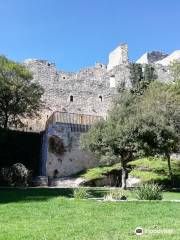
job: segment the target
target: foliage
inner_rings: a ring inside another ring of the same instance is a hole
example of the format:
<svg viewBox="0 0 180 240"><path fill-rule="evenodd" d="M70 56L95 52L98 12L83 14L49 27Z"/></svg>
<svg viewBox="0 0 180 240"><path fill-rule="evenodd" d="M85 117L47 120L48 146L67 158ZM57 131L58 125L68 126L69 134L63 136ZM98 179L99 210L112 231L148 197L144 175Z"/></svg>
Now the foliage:
<svg viewBox="0 0 180 240"><path fill-rule="evenodd" d="M134 137L132 129L132 122L130 121L130 117L134 112L133 104L135 100L134 96L126 92L124 92L115 103L114 107L111 112L106 122L102 121L96 124L91 128L89 132L84 135L81 140L81 147L95 153L97 153L101 156L104 156L108 154L113 156L121 163L122 171L122 187L126 189L126 166L127 162L131 160L134 149Z"/></svg>
<svg viewBox="0 0 180 240"><path fill-rule="evenodd" d="M52 135L54 136L50 136L49 139L49 151L55 154L62 155L63 155L66 150L65 151L65 147L62 138L61 140L58 136Z"/></svg>
<svg viewBox="0 0 180 240"><path fill-rule="evenodd" d="M180 61L178 60L176 60L172 62L170 66L171 73L173 74L174 81L178 81L179 83L180 79Z"/></svg>
<svg viewBox="0 0 180 240"><path fill-rule="evenodd" d="M78 187L80 188L75 188L73 191L73 195L75 199L84 199L88 197L87 188L83 187Z"/></svg>
<svg viewBox="0 0 180 240"><path fill-rule="evenodd" d="M9 167L18 162L22 163L24 165L30 170L32 171L33 175L39 175L40 153L41 149L42 133L24 132L20 131L16 131L8 129L1 129L0 127L0 168L7 167Z"/></svg>
<svg viewBox="0 0 180 240"><path fill-rule="evenodd" d="M110 192L104 196L104 200L106 201L117 200L127 200L127 192L125 190L119 189L115 188L117 189L114 189L110 190Z"/></svg>
<svg viewBox="0 0 180 240"><path fill-rule="evenodd" d="M39 111L43 105L40 99L43 93L43 89L39 84L32 81L32 75L24 66L7 59L6 57L0 55L0 126L6 128L10 126L23 126L22 118L32 117L37 116Z"/></svg>
<svg viewBox="0 0 180 240"><path fill-rule="evenodd" d="M0 172L1 177L4 182L5 182L10 186L27 186L30 179L31 175L30 171L22 164L20 163L15 163L17 164L13 164L11 167L7 168L2 168Z"/></svg>
<svg viewBox="0 0 180 240"><path fill-rule="evenodd" d="M83 136L81 143L82 148L99 154L100 158L108 155L112 156L121 163L122 171L122 187L126 188L126 181L127 163L139 156L153 156L157 154L163 154L167 160L170 178L172 179L173 173L171 167L170 154L179 150L180 144L180 130L179 126L180 112L179 105L180 107L180 96L177 84L166 84L159 82L153 82L147 85L143 90L144 91L143 95L133 94L126 91L122 92L116 100L112 109L109 113L107 121L103 121L98 123L90 129L90 131Z"/></svg>
<svg viewBox="0 0 180 240"><path fill-rule="evenodd" d="M132 87L131 89L131 93L137 95L142 95L147 88L148 88L149 84L157 78L156 74L155 76L155 71L152 65L146 64L143 66L140 64L135 63L131 63L130 68L130 75Z"/></svg>
<svg viewBox="0 0 180 240"><path fill-rule="evenodd" d="M101 120L94 124L94 125L88 133L82 135L80 140L81 148L84 149L91 151L98 155L99 155L99 151L102 150L102 145L103 133L106 123L104 120Z"/></svg>
<svg viewBox="0 0 180 240"><path fill-rule="evenodd" d="M177 92L176 85L170 84L165 84L158 82L153 82L149 87L145 93L140 100L136 117L134 121L135 125L135 130L137 133L137 137L139 144L139 148L143 150L146 155L162 154L166 157L169 169L169 176L173 181L173 173L171 168L170 155L171 153L179 151L180 144L180 131L179 127L180 111L179 107L180 105L180 96Z"/></svg>
<svg viewBox="0 0 180 240"><path fill-rule="evenodd" d="M149 184L145 184L147 183L143 184L138 188L136 190L136 195L139 200L162 200L162 187L156 184L153 183Z"/></svg>

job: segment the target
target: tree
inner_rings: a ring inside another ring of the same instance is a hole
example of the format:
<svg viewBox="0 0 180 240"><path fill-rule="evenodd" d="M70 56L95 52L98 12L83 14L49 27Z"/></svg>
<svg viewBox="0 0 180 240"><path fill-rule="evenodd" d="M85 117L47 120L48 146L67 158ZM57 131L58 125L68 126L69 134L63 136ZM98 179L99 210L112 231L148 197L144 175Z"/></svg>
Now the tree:
<svg viewBox="0 0 180 240"><path fill-rule="evenodd" d="M180 137L179 130L180 108L180 95L176 84L166 84L158 82L153 82L149 87L145 93L141 98L138 107L134 121L135 126L134 128L137 133L137 140L139 144L139 148L144 150L146 155L163 154L167 160L169 172L169 176L172 181L173 175L171 165L170 157L171 153L179 151Z"/></svg>
<svg viewBox="0 0 180 240"><path fill-rule="evenodd" d="M126 183L127 163L139 156L153 156L157 154L163 154L167 159L169 171L169 175L171 179L173 174L171 169L170 154L178 150L180 141L178 124L176 120L180 118L177 108L180 104L180 100L176 85L169 85L153 81L143 95L134 95L125 91L118 97L114 103L114 107L110 112L107 121L102 121L91 128L89 132L84 135L81 140L81 145L83 149L87 149L98 154L99 156L112 155L121 163L122 171L122 188L126 189ZM109 164L111 162L107 160Z"/></svg>
<svg viewBox="0 0 180 240"><path fill-rule="evenodd" d="M149 84L157 78L156 73L155 75L155 70L152 65L146 64L143 65L135 63L131 63L130 66L130 77L132 86L131 90L130 90L132 94L137 95L143 95L144 91L148 88Z"/></svg>
<svg viewBox="0 0 180 240"><path fill-rule="evenodd" d="M102 121L97 123L90 129L88 133L84 134L81 138L81 145L82 149L88 150L98 155L99 157L103 157L108 154L114 158L121 163L122 171L122 188L126 189L127 168L127 164L132 158L133 153L136 147L134 132L132 126L133 126L130 116L134 114L134 107L133 107L136 102L134 96L128 92L124 92L116 101L112 110L107 120L108 121ZM110 163L109 159L106 160Z"/></svg>
<svg viewBox="0 0 180 240"><path fill-rule="evenodd" d="M0 126L7 128L10 126L15 126L22 125L22 119L24 118L33 117L37 116L39 111L43 105L42 101L40 100L43 93L43 88L39 84L32 81L32 74L22 65L12 61L3 56L0 56Z"/></svg>

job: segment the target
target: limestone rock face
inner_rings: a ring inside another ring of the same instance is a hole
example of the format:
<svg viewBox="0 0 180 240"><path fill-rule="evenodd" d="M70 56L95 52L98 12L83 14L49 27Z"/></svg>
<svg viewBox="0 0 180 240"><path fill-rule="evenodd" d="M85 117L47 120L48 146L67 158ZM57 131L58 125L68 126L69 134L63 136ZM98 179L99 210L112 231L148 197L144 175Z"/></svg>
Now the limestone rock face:
<svg viewBox="0 0 180 240"><path fill-rule="evenodd" d="M177 60L180 61L180 50L177 50L175 51L171 54L165 58L164 58L161 60L156 62L156 64L160 64L164 66L169 66L172 62Z"/></svg>
<svg viewBox="0 0 180 240"><path fill-rule="evenodd" d="M161 60L167 57L169 55L158 51L151 51L153 52L143 54L136 62L136 63L143 64L151 64Z"/></svg>

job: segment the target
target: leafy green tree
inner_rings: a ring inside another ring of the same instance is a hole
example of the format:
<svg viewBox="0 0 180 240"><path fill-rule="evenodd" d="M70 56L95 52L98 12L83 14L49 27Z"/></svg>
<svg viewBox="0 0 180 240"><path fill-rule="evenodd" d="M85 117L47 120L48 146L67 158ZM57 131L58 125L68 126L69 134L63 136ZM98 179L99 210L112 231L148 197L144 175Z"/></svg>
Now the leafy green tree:
<svg viewBox="0 0 180 240"><path fill-rule="evenodd" d="M33 117L37 116L39 111L43 105L42 101L40 100L43 93L43 89L39 84L32 81L32 76L30 72L23 66L17 63L10 60L3 56L0 56L0 126L7 128L10 126L15 126L22 125L22 119L25 118Z"/></svg>
<svg viewBox="0 0 180 240"><path fill-rule="evenodd" d="M173 175L171 167L170 154L177 151L179 147L179 131L178 123L175 121L180 118L177 108L180 104L180 100L176 85L169 85L153 81L143 95L138 96L124 91L115 102L113 108L109 114L107 121L101 122L92 127L88 133L83 136L82 141L82 147L91 151L97 153L101 156L107 155L107 153L111 154L121 163L122 169L122 187L126 189L126 183L127 163L136 157L141 156L147 156L159 154L163 154L167 159L169 170L169 175L171 179Z"/></svg>
<svg viewBox="0 0 180 240"><path fill-rule="evenodd" d="M111 112L107 120L108 121L103 121L99 122L92 127L88 133L84 134L81 138L81 145L82 149L85 149L95 153L99 156L104 156L108 154L113 156L115 159L121 163L122 171L122 188L124 189L126 188L127 168L127 163L132 159L132 155L135 149L136 145L135 141L134 133L130 116L134 114L133 106L135 103L135 99L133 95L129 93L124 92L115 103L114 107ZM110 163L108 158L108 163Z"/></svg>
<svg viewBox="0 0 180 240"><path fill-rule="evenodd" d="M152 65L146 64L142 66L141 64L133 63L130 66L130 77L132 86L131 91L132 94L137 95L143 95L144 91L148 88L149 84L157 78L155 71Z"/></svg>
<svg viewBox="0 0 180 240"><path fill-rule="evenodd" d="M150 85L148 89L145 93L141 98L139 102L138 107L134 121L133 121L135 125L134 128L137 133L137 140L139 144L139 148L143 150L146 155L163 154L167 160L169 171L169 175L172 180L173 176L170 158L171 153L179 151L180 138L179 131L180 107L180 96L178 93L176 84L164 84L159 82L155 82Z"/></svg>

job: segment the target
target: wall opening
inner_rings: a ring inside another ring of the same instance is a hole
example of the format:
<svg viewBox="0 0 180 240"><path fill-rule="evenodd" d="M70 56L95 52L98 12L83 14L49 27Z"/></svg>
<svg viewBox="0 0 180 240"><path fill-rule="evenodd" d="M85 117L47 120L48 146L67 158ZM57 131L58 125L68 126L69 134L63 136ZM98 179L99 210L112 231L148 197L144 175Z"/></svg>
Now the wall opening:
<svg viewBox="0 0 180 240"><path fill-rule="evenodd" d="M113 74L110 78L110 88L117 86L116 85L115 80L115 76Z"/></svg>
<svg viewBox="0 0 180 240"><path fill-rule="evenodd" d="M73 102L73 96L71 94L70 98L70 102Z"/></svg>

